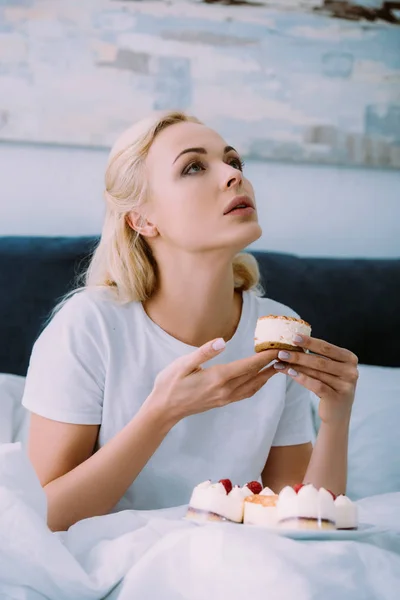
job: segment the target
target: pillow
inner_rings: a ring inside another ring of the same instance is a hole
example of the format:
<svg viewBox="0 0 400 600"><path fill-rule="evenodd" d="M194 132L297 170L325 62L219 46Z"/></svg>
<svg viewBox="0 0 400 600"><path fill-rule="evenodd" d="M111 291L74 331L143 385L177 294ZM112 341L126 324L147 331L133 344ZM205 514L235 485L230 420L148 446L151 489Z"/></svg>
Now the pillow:
<svg viewBox="0 0 400 600"><path fill-rule="evenodd" d="M25 378L21 376L5 374L0 374L0 443L9 443L19 441L25 443L28 435L29 417L29 413L21 404L25 383Z"/></svg>
<svg viewBox="0 0 400 600"><path fill-rule="evenodd" d="M354 500L383 493L400 492L400 368L383 367L364 365L359 365L359 378L357 386L350 427L347 495ZM319 426L318 407L319 399L315 398L313 409L315 418L316 430Z"/></svg>

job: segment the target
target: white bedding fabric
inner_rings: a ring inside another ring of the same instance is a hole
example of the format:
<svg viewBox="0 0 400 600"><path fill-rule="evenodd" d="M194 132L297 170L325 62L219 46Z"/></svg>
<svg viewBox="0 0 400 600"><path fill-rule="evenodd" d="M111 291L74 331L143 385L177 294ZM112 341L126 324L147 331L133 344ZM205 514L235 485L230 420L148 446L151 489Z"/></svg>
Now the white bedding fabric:
<svg viewBox="0 0 400 600"><path fill-rule="evenodd" d="M400 493L387 494L359 501L362 521L379 525L390 530L356 541L295 541L267 533L260 528L221 524L200 526L181 520L185 507L160 511L128 511L81 521L64 533L51 534L45 523L45 496L20 443L0 445L0 600L37 600L47 598L58 600L79 600L103 598L125 600L242 600L246 598L266 597L270 600L310 600L316 598L327 600L398 600L400 587Z"/></svg>
<svg viewBox="0 0 400 600"><path fill-rule="evenodd" d="M400 368L396 368L366 365L359 365L359 377L351 419L350 428L347 493L352 499L357 500L372 495L395 492L400 492L400 437L399 433L400 411ZM315 411L317 411L319 400L315 398ZM319 427L319 419L316 419L316 427Z"/></svg>
<svg viewBox="0 0 400 600"><path fill-rule="evenodd" d="M21 404L25 383L25 377L9 374L0 373L0 444L4 443L21 441L24 445L27 439L29 423L29 413Z"/></svg>

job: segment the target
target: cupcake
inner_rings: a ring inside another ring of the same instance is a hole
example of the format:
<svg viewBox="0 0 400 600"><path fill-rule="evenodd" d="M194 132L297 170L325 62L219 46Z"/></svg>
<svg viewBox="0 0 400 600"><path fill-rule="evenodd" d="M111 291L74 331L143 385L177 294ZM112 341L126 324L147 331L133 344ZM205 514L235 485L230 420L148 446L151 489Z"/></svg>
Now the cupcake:
<svg viewBox="0 0 400 600"><path fill-rule="evenodd" d="M254 339L256 352L260 352L269 349L282 349L303 351L305 350L294 343L294 335L305 335L309 336L311 333L311 327L306 321L292 317L268 315L258 318L256 326Z"/></svg>
<svg viewBox="0 0 400 600"><path fill-rule="evenodd" d="M277 508L276 508L278 497L273 491L266 487L259 494L255 494L246 498L244 502L244 524L255 525L273 528L277 526Z"/></svg>
<svg viewBox="0 0 400 600"><path fill-rule="evenodd" d="M242 487L238 486L232 486L230 479L224 479L217 483L213 483L209 480L199 484L193 489L186 515L187 519L199 521L228 521L238 523L243 523L244 501L247 496L252 495L251 484Z"/></svg>
<svg viewBox="0 0 400 600"><path fill-rule="evenodd" d="M332 530L336 529L336 514L333 494L322 487L318 491L314 486L309 484L296 486L297 491L292 487L286 487L280 492L277 503L277 516L278 526L290 529L323 529Z"/></svg>
<svg viewBox="0 0 400 600"><path fill-rule="evenodd" d="M336 528L339 529L352 530L358 528L358 509L357 505L350 500L347 496L343 495L339 495L334 502L335 506L336 518Z"/></svg>

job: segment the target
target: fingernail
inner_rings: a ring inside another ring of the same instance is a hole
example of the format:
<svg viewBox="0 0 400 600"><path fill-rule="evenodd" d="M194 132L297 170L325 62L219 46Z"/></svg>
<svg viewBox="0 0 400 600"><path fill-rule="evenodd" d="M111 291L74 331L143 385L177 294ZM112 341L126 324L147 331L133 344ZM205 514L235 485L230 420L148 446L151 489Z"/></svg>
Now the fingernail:
<svg viewBox="0 0 400 600"><path fill-rule="evenodd" d="M225 342L223 338L217 338L212 344L212 348L215 350L222 350L226 346Z"/></svg>
<svg viewBox="0 0 400 600"><path fill-rule="evenodd" d="M290 359L290 353L285 351L279 351L278 356L279 359L285 360Z"/></svg>
<svg viewBox="0 0 400 600"><path fill-rule="evenodd" d="M294 377L298 376L298 372L291 368L288 371L288 373L289 375Z"/></svg>
<svg viewBox="0 0 400 600"><path fill-rule="evenodd" d="M303 337L300 335L296 334L293 338L294 342L299 343L303 343L304 341Z"/></svg>
<svg viewBox="0 0 400 600"><path fill-rule="evenodd" d="M286 367L287 366L282 363L275 363L274 366L275 369L278 370L284 370Z"/></svg>

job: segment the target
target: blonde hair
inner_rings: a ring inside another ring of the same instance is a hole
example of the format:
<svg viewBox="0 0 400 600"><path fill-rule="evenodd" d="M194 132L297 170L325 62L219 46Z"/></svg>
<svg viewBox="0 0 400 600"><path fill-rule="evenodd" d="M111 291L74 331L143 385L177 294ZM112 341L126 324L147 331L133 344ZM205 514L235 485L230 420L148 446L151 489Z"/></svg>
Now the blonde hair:
<svg viewBox="0 0 400 600"><path fill-rule="evenodd" d="M106 287L113 290L118 301L122 303L133 301L142 302L151 297L156 288L158 279L157 264L150 247L145 238L131 228L127 221L127 215L145 202L147 190L144 163L150 148L157 135L171 125L182 122L202 123L196 118L177 111L168 111L140 121L120 136L111 151L105 174L105 190L106 212L101 237L85 273L81 277L84 283L79 289ZM260 293L258 264L254 257L246 253L239 253L233 259L234 284L236 290L251 290ZM69 296L77 292L76 288Z"/></svg>

